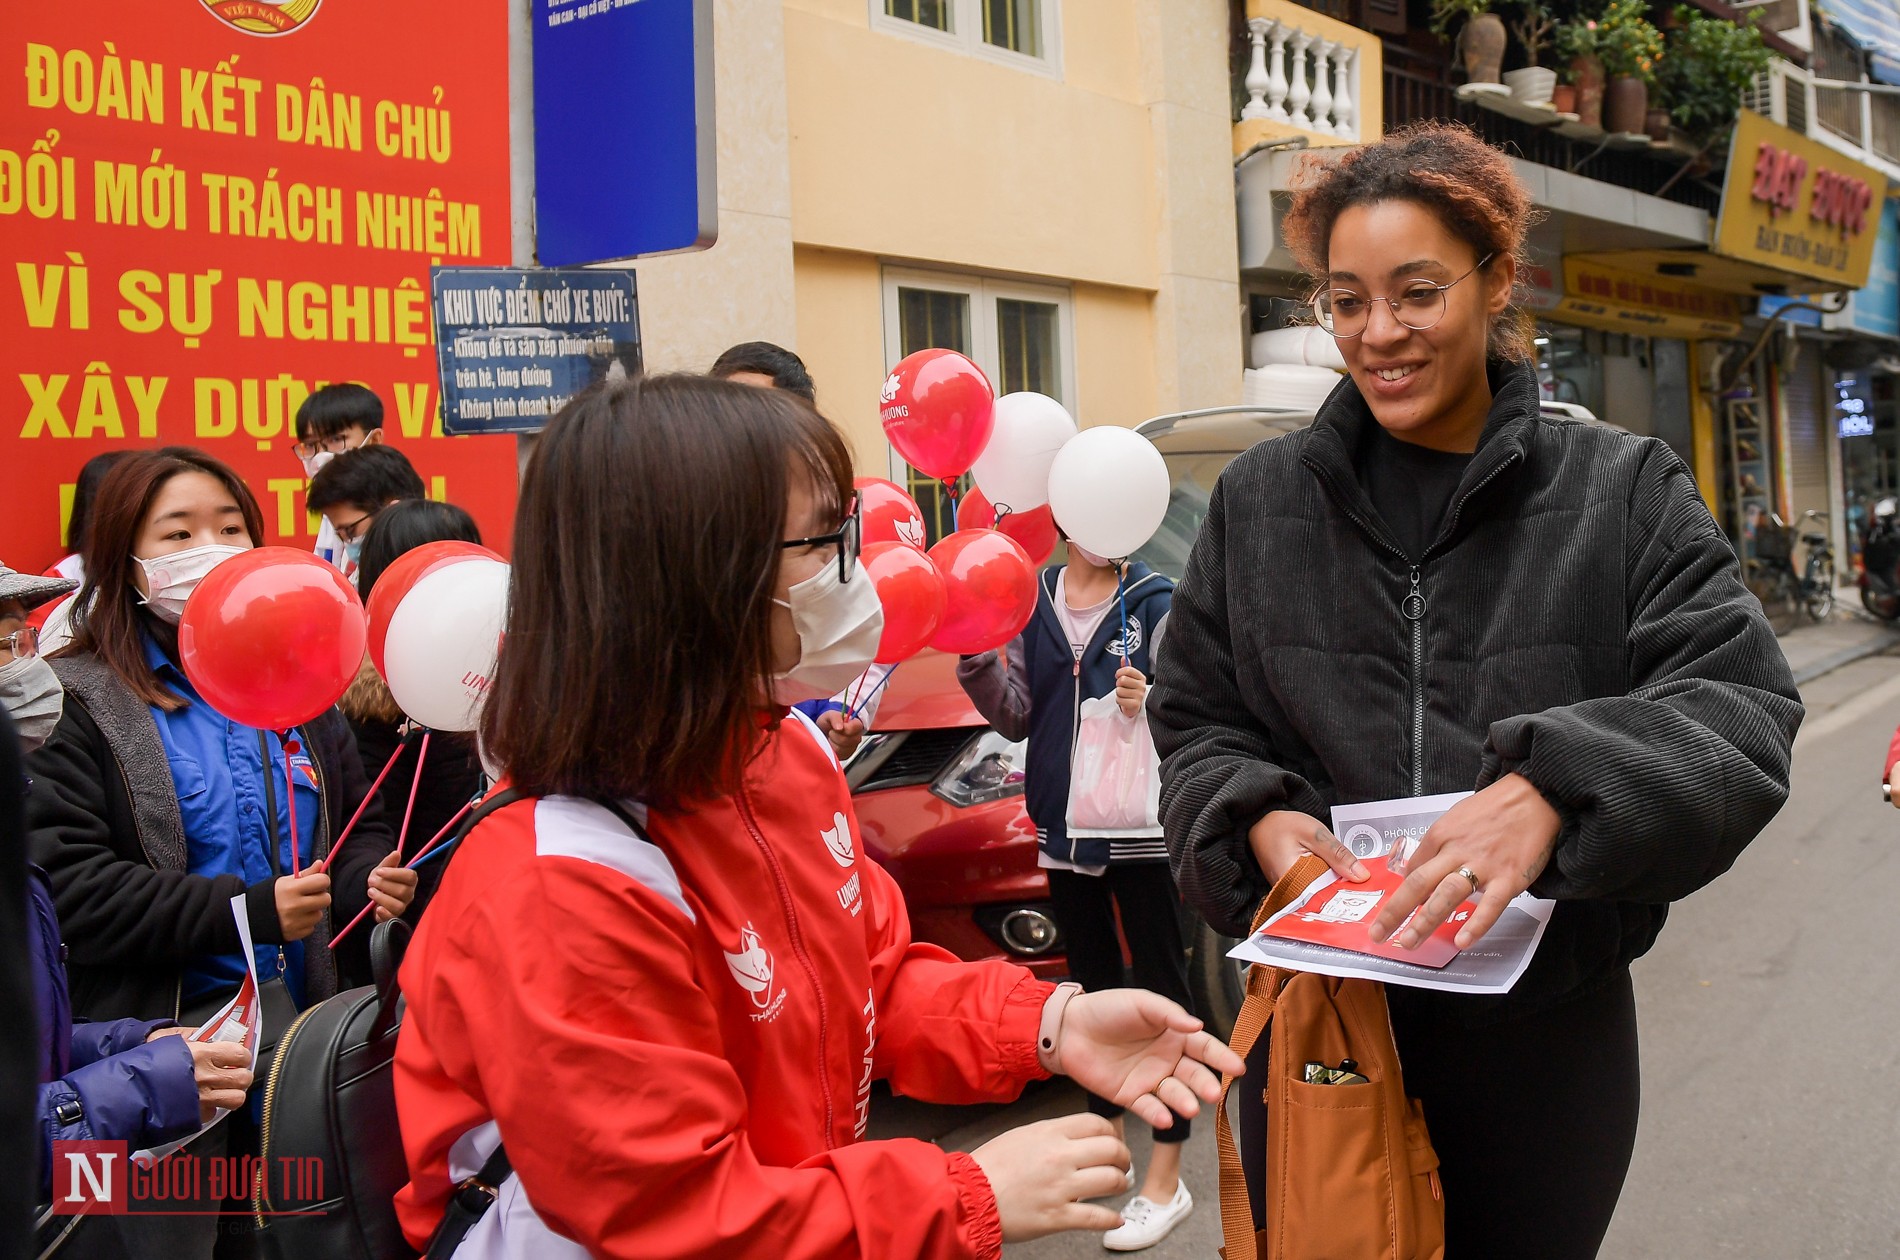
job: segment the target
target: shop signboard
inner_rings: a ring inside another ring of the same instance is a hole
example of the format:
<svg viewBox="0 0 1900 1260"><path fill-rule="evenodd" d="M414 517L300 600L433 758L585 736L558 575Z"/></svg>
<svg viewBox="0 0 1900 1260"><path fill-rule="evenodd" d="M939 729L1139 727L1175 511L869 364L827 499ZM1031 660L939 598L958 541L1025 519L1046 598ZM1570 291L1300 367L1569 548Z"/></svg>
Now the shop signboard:
<svg viewBox="0 0 1900 1260"><path fill-rule="evenodd" d="M1560 322L1641 335L1682 338L1727 337L1738 335L1746 308L1742 298L1680 279L1627 272L1584 257L1565 257L1563 297L1548 314Z"/></svg>
<svg viewBox="0 0 1900 1260"><path fill-rule="evenodd" d="M441 379L444 430L456 435L537 432L574 394L605 377L638 375L642 367L634 273L620 270L491 268L438 268L433 271L435 331Z"/></svg>
<svg viewBox="0 0 1900 1260"><path fill-rule="evenodd" d="M1866 284L1849 296L1847 308L1842 316L1832 322L1837 326L1878 337L1900 338L1900 202L1886 200L1882 208L1879 231Z"/></svg>
<svg viewBox="0 0 1900 1260"><path fill-rule="evenodd" d="M280 4L153 0L138 4L8 4L0 44L0 322L0 457L10 500L0 519L0 557L19 569L39 569L58 559L75 476L86 459L112 449L188 444L234 466L264 505L265 543L307 547L315 540L291 423L301 401L323 382L360 381L383 399L387 438L415 463L431 493L470 508L487 538L506 542L513 524L516 450L513 443L443 436L429 306L429 266L509 262L508 40L506 7L441 0L329 0Z"/></svg>
<svg viewBox="0 0 1900 1260"><path fill-rule="evenodd" d="M1878 232L1887 179L1883 173L1746 109L1740 113L1733 137L1716 232L1715 253L1828 283L1830 290L1857 289L1866 282Z"/></svg>

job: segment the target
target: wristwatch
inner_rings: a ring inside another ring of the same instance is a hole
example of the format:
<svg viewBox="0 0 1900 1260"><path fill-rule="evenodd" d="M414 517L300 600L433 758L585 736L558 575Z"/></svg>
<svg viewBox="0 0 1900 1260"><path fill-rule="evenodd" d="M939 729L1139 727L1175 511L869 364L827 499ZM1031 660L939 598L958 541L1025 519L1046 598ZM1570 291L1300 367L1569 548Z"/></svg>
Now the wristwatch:
<svg viewBox="0 0 1900 1260"><path fill-rule="evenodd" d="M1058 985L1043 1006L1037 1042L1038 1060L1042 1067L1053 1075L1062 1074L1059 1051L1061 1031L1066 1008L1070 1000L1083 991L1079 983L1065 982Z"/></svg>

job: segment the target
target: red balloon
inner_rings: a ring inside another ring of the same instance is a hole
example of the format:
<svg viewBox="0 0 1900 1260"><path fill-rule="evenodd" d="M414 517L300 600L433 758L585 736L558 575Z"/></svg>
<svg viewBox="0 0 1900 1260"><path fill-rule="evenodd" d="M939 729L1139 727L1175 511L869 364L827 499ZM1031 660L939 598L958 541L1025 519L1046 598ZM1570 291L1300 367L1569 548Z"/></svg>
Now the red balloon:
<svg viewBox="0 0 1900 1260"><path fill-rule="evenodd" d="M957 522L960 529L982 529L995 528L1018 542L1029 556L1033 565L1039 568L1048 561L1055 551L1059 538L1052 510L1046 504L1029 511L1008 513L999 524L995 522L995 508L981 490L973 486L962 497L958 505Z"/></svg>
<svg viewBox="0 0 1900 1260"><path fill-rule="evenodd" d="M861 496L862 542L867 549L873 543L898 542L923 550L927 538L921 510L913 498L893 482L879 478L857 478L854 484Z"/></svg>
<svg viewBox="0 0 1900 1260"><path fill-rule="evenodd" d="M401 601L419 580L445 565L475 558L484 558L504 562L498 554L478 544L457 540L446 540L425 544L408 551L389 564L377 579L371 593L368 606L367 647L373 664L379 674L387 676L384 661L384 647L389 623Z"/></svg>
<svg viewBox="0 0 1900 1260"><path fill-rule="evenodd" d="M875 662L891 665L907 659L928 646L940 625L945 611L947 597L943 578L930 558L918 549L901 542L880 542L863 548L860 563L875 587L884 612L884 627Z"/></svg>
<svg viewBox="0 0 1900 1260"><path fill-rule="evenodd" d="M1005 645L1025 628L1034 612L1037 596L1035 569L1023 547L998 530L958 530L938 543L928 554L944 578L947 597L945 617L929 646L963 655L985 652Z"/></svg>
<svg viewBox="0 0 1900 1260"><path fill-rule="evenodd" d="M189 597L179 625L178 644L184 672L207 703L221 715L245 725L280 732L315 718L337 702L356 675L364 653L366 626L362 605L354 589L336 568L305 550L265 546L228 559L211 570Z"/></svg>
<svg viewBox="0 0 1900 1260"><path fill-rule="evenodd" d="M993 389L981 369L963 355L944 349L925 349L909 355L894 368L882 389L881 420L891 444L908 463L930 477L948 481L966 473L988 443L993 429Z"/></svg>

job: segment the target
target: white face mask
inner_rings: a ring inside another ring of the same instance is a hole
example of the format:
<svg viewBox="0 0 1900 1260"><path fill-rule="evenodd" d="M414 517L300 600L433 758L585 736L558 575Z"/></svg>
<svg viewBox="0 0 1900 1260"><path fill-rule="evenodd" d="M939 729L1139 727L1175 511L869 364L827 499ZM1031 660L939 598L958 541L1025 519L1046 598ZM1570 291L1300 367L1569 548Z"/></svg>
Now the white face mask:
<svg viewBox="0 0 1900 1260"><path fill-rule="evenodd" d="M204 576L225 560L244 553L248 549L229 545L211 544L168 554L151 559L136 558L145 572L149 593L141 600L164 620L175 625L180 620L187 600Z"/></svg>
<svg viewBox="0 0 1900 1260"><path fill-rule="evenodd" d="M807 700L828 698L842 691L874 662L883 629L883 613L874 586L861 568L849 583L840 583L836 558L827 561L818 574L789 588L789 601L774 599L774 603L790 609L802 652L798 664L774 680L774 699L788 705Z"/></svg>
<svg viewBox="0 0 1900 1260"><path fill-rule="evenodd" d="M313 478L320 469L335 458L335 453L326 450L322 450L308 457L299 457L307 478Z"/></svg>
<svg viewBox="0 0 1900 1260"><path fill-rule="evenodd" d="M1098 556L1071 540L1067 545L1069 550L1074 556L1095 567L1102 568L1114 568L1113 561Z"/></svg>
<svg viewBox="0 0 1900 1260"><path fill-rule="evenodd" d="M0 667L0 704L12 718L21 740L23 751L31 752L40 747L51 734L63 713L63 689L55 673L42 657L16 657Z"/></svg>

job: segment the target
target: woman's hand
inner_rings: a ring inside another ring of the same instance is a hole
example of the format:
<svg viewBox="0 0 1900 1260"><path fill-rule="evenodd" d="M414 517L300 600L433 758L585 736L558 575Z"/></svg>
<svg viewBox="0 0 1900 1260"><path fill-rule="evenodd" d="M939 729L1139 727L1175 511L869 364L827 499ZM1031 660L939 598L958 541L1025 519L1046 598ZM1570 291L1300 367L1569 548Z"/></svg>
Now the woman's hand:
<svg viewBox="0 0 1900 1260"><path fill-rule="evenodd" d="M1464 950L1482 938L1512 899L1527 889L1544 870L1553 855L1562 827L1560 816L1532 783L1513 773L1455 805L1429 829L1410 858L1399 868L1409 872L1397 891L1385 903L1369 928L1374 940L1386 941L1403 923L1405 928L1394 943L1408 949L1416 947L1476 892L1482 894L1470 918L1457 932L1456 945ZM1407 916L1422 905L1408 924Z"/></svg>
<svg viewBox="0 0 1900 1260"><path fill-rule="evenodd" d="M1095 1094L1130 1109L1155 1128L1171 1127L1173 1112L1190 1118L1199 1113L1201 1101L1216 1103L1220 1096L1219 1073L1241 1074L1246 1064L1174 1001L1142 989L1117 989L1074 995L1064 1011L1054 1058L1065 1074Z"/></svg>
<svg viewBox="0 0 1900 1260"><path fill-rule="evenodd" d="M193 1064L194 1080L199 1094L201 1123L209 1123L218 1110L232 1111L244 1105L246 1093L253 1083L249 1049L238 1041L187 1042ZM183 1034L189 1030L179 1028L162 1030L147 1041L161 1034Z"/></svg>
<svg viewBox="0 0 1900 1260"><path fill-rule="evenodd" d="M419 881L419 871L403 868L401 851L397 850L388 855L370 874L368 880L368 896L375 905L374 919L377 924L401 916L415 899Z"/></svg>
<svg viewBox="0 0 1900 1260"><path fill-rule="evenodd" d="M1306 852L1322 857L1340 878L1353 882L1363 882L1370 874L1346 846L1310 815L1296 811L1271 811L1249 829L1248 842L1255 860L1270 882L1277 883Z"/></svg>
<svg viewBox="0 0 1900 1260"><path fill-rule="evenodd" d="M314 867L300 874L278 877L274 887L276 909L285 942L301 941L313 933L331 902L331 876Z"/></svg>
<svg viewBox="0 0 1900 1260"><path fill-rule="evenodd" d="M1117 672L1115 678L1116 684L1115 697L1122 713L1130 719L1140 714L1148 687L1146 677L1140 670L1125 664Z"/></svg>
<svg viewBox="0 0 1900 1260"><path fill-rule="evenodd" d="M1082 1201L1121 1193L1132 1161L1127 1147L1115 1137L1112 1124L1102 1117L1080 1114L1030 1124L1005 1132L970 1153L989 1182L996 1201L1004 1243L1028 1240L1069 1229L1110 1230L1122 1223L1116 1209Z"/></svg>

